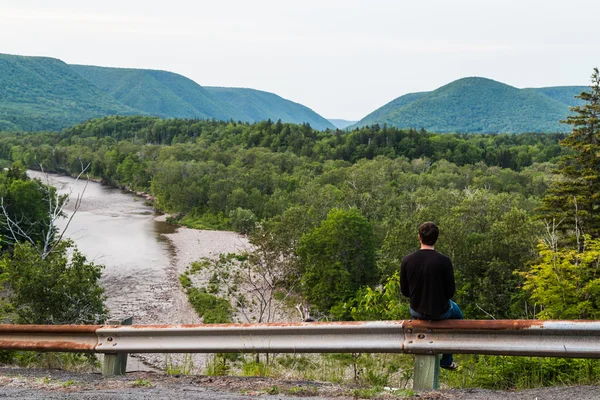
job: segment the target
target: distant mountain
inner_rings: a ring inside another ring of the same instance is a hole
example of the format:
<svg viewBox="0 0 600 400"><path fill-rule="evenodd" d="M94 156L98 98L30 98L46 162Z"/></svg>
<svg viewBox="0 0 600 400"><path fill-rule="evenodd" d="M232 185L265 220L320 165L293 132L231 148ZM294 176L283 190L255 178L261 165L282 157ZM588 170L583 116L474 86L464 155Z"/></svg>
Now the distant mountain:
<svg viewBox="0 0 600 400"><path fill-rule="evenodd" d="M136 114L140 112L129 107L101 91L91 83L82 78L63 62L52 58L19 56L0 54L0 130L57 130L96 117L120 114Z"/></svg>
<svg viewBox="0 0 600 400"><path fill-rule="evenodd" d="M181 75L165 71L73 65L68 65L57 59L41 57L30 57L0 54L0 130L12 131L59 130L93 118L112 115L147 115L165 118L196 118L255 122L268 119L294 123L308 123L315 129L335 129L330 122L305 106L282 98L272 93L249 89L227 88L206 88Z"/></svg>
<svg viewBox="0 0 600 400"><path fill-rule="evenodd" d="M520 89L492 80L484 78L473 77L460 79L430 92L413 93L402 96L374 111L352 127L358 127L377 123L404 128L424 128L431 132L502 133L539 132L561 132L570 131L569 127L558 122L570 113L569 105L577 104L576 99L570 99L571 95L578 94L587 88L582 86L529 89Z"/></svg>
<svg viewBox="0 0 600 400"><path fill-rule="evenodd" d="M589 91L590 88L587 86L559 86L557 87L533 88L524 90L532 90L545 95L553 99L565 104L569 106L581 106L584 102L579 99L574 97L584 91Z"/></svg>
<svg viewBox="0 0 600 400"><path fill-rule="evenodd" d="M233 120L244 119L245 115L232 107L215 99L206 89L186 77L170 72L153 70L101 67L93 66L71 65L72 70L96 86L105 93L113 97L122 103L151 115L163 118L200 118L204 119L213 118L222 120L235 119Z"/></svg>
<svg viewBox="0 0 600 400"><path fill-rule="evenodd" d="M430 92L418 92L414 93L409 93L405 95L399 97L372 112L358 122L350 128L368 125L372 125L376 123L380 123L386 119L392 113L406 105L414 101L419 99Z"/></svg>
<svg viewBox="0 0 600 400"><path fill-rule="evenodd" d="M276 121L280 119L284 122L295 123L308 123L314 128L320 130L331 129L335 129L333 124L309 108L300 104L285 99L275 94L258 90L245 88L209 87L204 88L215 98L230 105L235 109L246 114L241 120L245 121L254 122L271 119L272 121Z"/></svg>
<svg viewBox="0 0 600 400"><path fill-rule="evenodd" d="M328 119L329 122L339 129L344 129L349 126L353 125L359 121L352 121L340 119Z"/></svg>
<svg viewBox="0 0 600 400"><path fill-rule="evenodd" d="M251 89L211 87L204 87L181 75L165 71L72 65L73 69L84 78L121 102L149 114L165 118L213 118L221 120L230 120L249 122L256 122L269 119L276 121L280 119L284 122L297 123L308 123L316 129L334 128L327 120L305 106L282 98L272 93Z"/></svg>

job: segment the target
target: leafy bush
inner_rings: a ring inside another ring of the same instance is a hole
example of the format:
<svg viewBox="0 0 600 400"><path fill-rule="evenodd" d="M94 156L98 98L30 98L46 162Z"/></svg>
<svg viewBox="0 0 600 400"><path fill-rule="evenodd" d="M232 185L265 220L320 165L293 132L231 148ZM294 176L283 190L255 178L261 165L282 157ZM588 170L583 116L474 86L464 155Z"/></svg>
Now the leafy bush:
<svg viewBox="0 0 600 400"><path fill-rule="evenodd" d="M228 300L216 296L206 292L206 290L191 287L187 289L188 298L192 306L199 316L203 318L204 323L227 323L231 322L232 316L232 308Z"/></svg>
<svg viewBox="0 0 600 400"><path fill-rule="evenodd" d="M238 207L230 212L229 215L230 220L229 221L232 227L238 232L242 234L248 234L254 227L257 221L256 217L252 211L242 208Z"/></svg>
<svg viewBox="0 0 600 400"><path fill-rule="evenodd" d="M66 239L60 243L44 259L30 243L16 243L13 254L6 253L0 263L0 269L4 283L10 287L8 299L10 312L13 316L12 321L16 323L39 324L98 324L104 322L108 313L104 303L104 291L99 282L102 266L87 262L85 256L76 249L72 241Z"/></svg>

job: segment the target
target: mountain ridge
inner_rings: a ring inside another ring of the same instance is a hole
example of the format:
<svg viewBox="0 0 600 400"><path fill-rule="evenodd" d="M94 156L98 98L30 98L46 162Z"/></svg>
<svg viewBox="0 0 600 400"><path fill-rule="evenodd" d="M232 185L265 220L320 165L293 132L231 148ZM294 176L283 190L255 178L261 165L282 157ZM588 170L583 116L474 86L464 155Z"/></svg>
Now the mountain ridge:
<svg viewBox="0 0 600 400"><path fill-rule="evenodd" d="M104 95L97 87L82 79L62 61L54 58L19 56L0 54L0 129L23 130L58 130L85 120L106 115L131 115L139 113L109 96Z"/></svg>
<svg viewBox="0 0 600 400"><path fill-rule="evenodd" d="M56 58L0 54L0 131L19 131L60 130L93 118L115 115L146 115L164 118L190 118L228 120L247 122L256 122L269 119L293 123L308 123L314 128L322 130L335 128L330 122L306 106L265 91L238 88L208 89L182 75L167 71L144 69L120 68L83 65L70 65ZM228 95L223 98L222 91L227 91Z"/></svg>
<svg viewBox="0 0 600 400"><path fill-rule="evenodd" d="M520 89L491 79L479 77L467 77L456 80L429 92L408 93L395 99L372 112L349 129L376 124L385 124L401 128L422 128L434 132L489 133L554 132L565 132L570 129L558 122L570 113L569 106L581 104L575 99L570 100L573 94L581 92L586 86L568 86Z"/></svg>

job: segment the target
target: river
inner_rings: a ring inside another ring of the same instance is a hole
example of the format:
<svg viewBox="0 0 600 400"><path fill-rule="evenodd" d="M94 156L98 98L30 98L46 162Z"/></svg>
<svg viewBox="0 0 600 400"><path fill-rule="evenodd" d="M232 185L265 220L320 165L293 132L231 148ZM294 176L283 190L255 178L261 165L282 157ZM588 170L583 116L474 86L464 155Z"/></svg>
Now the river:
<svg viewBox="0 0 600 400"><path fill-rule="evenodd" d="M60 194L71 194L66 210L69 215L73 213L77 197L81 197L81 204L67 228L67 219L61 219L59 225L60 229L66 229L65 235L74 240L79 250L91 261L105 266L101 283L106 290L107 304L113 317L134 314L137 319L147 320L147 305L164 300L168 268L175 257L174 247L165 235L176 232L177 227L155 219L152 207L146 205L144 199L118 189L102 185L96 182L82 180L78 181L71 177L54 175L46 176L40 172L29 170L28 175L56 187Z"/></svg>
<svg viewBox="0 0 600 400"><path fill-rule="evenodd" d="M214 257L219 254L243 251L248 245L247 239L233 232L195 230L171 225L155 215L153 208L145 204L145 199L119 189L108 187L92 181L76 180L70 177L51 174L47 175L29 170L28 175L56 187L60 194L70 194L70 201L66 208L67 214L72 215L78 195L83 200L67 228L67 219L61 219L58 228L65 230L65 236L73 239L79 250L91 261L105 266L100 284L104 287L111 319L132 316L135 324L165 324L202 323L191 307L179 283L179 277L190 263L204 257ZM155 367L164 367L166 356L158 354L140 354L135 358ZM194 355L193 362L198 367L204 366L207 358L203 355ZM128 371L145 368L139 363L128 363ZM185 362L182 357L174 355L167 358L175 363Z"/></svg>

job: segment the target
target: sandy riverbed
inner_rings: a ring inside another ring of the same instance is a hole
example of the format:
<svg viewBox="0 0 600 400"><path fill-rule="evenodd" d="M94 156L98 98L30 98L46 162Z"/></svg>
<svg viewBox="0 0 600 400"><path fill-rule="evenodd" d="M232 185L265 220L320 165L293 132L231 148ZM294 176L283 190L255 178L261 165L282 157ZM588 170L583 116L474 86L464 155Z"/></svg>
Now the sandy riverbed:
<svg viewBox="0 0 600 400"><path fill-rule="evenodd" d="M196 230L180 226L174 233L164 234L169 241L172 249L172 255L170 264L165 266L165 272L166 278L162 284L152 289L154 293L153 300L135 303L131 308L117 310L122 315L134 315L134 324L179 324L202 323L200 319L190 305L186 295L183 291L179 282L179 276L184 273L189 264L204 257L215 257L222 253L236 253L244 251L248 246L247 238L234 232L218 231ZM157 368L164 368L166 364L181 365L190 360L182 355L142 354L135 357ZM208 355L196 354L191 359L195 369L204 369ZM165 216L158 216L157 221L164 220Z"/></svg>

